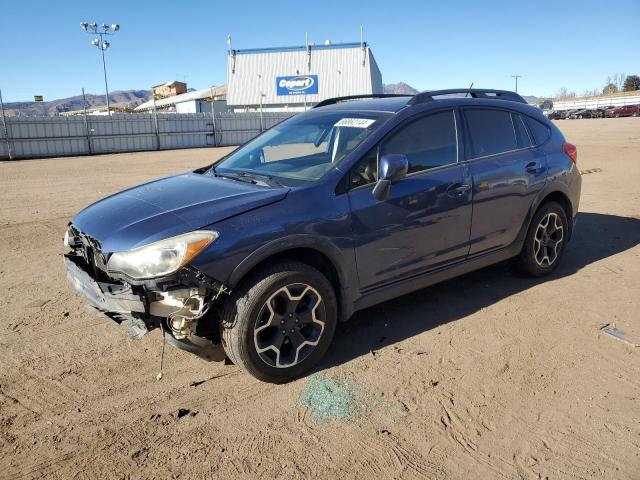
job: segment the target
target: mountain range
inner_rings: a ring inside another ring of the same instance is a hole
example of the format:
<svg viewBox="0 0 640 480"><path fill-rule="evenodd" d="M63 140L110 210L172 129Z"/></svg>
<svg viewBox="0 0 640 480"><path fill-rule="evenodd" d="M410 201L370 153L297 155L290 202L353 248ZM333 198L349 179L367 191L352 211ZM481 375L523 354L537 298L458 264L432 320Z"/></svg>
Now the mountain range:
<svg viewBox="0 0 640 480"><path fill-rule="evenodd" d="M24 102L13 102L5 103L5 110L8 116L14 115L51 116L67 111L81 110L83 107L83 99L82 95L78 95L71 97L41 102L30 101ZM111 107L129 108L133 108L150 99L151 92L147 90L125 90L110 92L109 99ZM85 94L87 108L91 108L103 106L106 104L104 95Z"/></svg>
<svg viewBox="0 0 640 480"><path fill-rule="evenodd" d="M53 116L66 111L82 110L83 106L83 98L81 94L76 96L41 102L30 101L24 102L10 102L4 104L7 115ZM110 106L123 108L134 108L150 99L151 92L147 90L120 90L109 93ZM414 95L419 91L402 81L397 83L383 84L383 93ZM105 105L105 95L85 94L88 109ZM522 96L530 104L539 103L544 99L533 96Z"/></svg>

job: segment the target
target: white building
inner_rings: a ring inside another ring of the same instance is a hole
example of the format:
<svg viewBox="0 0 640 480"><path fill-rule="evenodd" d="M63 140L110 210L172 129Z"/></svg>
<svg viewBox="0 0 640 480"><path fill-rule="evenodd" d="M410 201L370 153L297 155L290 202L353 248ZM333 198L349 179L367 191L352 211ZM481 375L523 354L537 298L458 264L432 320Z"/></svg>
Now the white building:
<svg viewBox="0 0 640 480"><path fill-rule="evenodd" d="M227 103L232 111L253 111L261 108L265 111L302 111L325 99L340 96L383 93L382 76L371 51L366 43L331 44L288 47L239 50L229 50L227 70Z"/></svg>
<svg viewBox="0 0 640 480"><path fill-rule="evenodd" d="M150 100L142 104L135 108L135 112L151 112L155 109L164 113L170 112L181 113L211 113L211 103L213 100L215 113L222 113L227 111L226 98L226 86L214 86L200 90L196 90L173 96L156 100L154 105L154 101Z"/></svg>

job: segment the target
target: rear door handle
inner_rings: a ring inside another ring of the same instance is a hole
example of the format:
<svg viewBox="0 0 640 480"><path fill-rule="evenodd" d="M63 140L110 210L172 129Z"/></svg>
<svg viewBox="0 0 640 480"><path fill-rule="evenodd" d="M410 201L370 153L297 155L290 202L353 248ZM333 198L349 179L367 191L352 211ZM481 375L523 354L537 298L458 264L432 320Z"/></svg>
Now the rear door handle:
<svg viewBox="0 0 640 480"><path fill-rule="evenodd" d="M541 168L538 162L529 162L526 166L525 168L528 173L537 173L541 171Z"/></svg>
<svg viewBox="0 0 640 480"><path fill-rule="evenodd" d="M462 196L469 191L472 187L468 184L464 184L456 183L449 186L447 190L447 195L451 197L457 198Z"/></svg>

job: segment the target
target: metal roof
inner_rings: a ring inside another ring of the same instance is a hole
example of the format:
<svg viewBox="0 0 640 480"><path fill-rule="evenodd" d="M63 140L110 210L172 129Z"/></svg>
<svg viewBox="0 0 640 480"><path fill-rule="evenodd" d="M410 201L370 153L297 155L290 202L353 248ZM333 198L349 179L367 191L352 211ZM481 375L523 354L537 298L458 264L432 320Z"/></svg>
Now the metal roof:
<svg viewBox="0 0 640 480"><path fill-rule="evenodd" d="M268 53L290 52L297 51L307 51L307 49L316 50L342 49L347 48L358 48L367 47L367 43L353 42L348 43L326 44L315 45L317 44L311 44L308 46L295 46L275 47L231 50L231 53L238 55L245 54Z"/></svg>
<svg viewBox="0 0 640 480"><path fill-rule="evenodd" d="M180 103L193 100L210 99L211 97L211 91L213 88L213 96L217 99L225 99L221 97L226 97L227 88L225 84L221 86L213 86L209 88L188 92L174 96L155 100L155 104L158 109L171 106ZM135 108L136 111L152 110L154 107L154 103L152 99Z"/></svg>

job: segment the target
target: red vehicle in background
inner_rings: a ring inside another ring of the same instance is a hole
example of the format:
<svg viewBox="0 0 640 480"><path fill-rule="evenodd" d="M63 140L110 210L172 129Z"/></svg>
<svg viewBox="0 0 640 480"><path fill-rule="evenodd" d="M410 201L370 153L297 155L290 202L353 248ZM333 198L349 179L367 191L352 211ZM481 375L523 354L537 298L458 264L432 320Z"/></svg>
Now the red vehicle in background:
<svg viewBox="0 0 640 480"><path fill-rule="evenodd" d="M636 117L640 115L640 105L626 105L628 106L617 107L606 110L605 116L610 118L613 117L627 117L631 116Z"/></svg>

